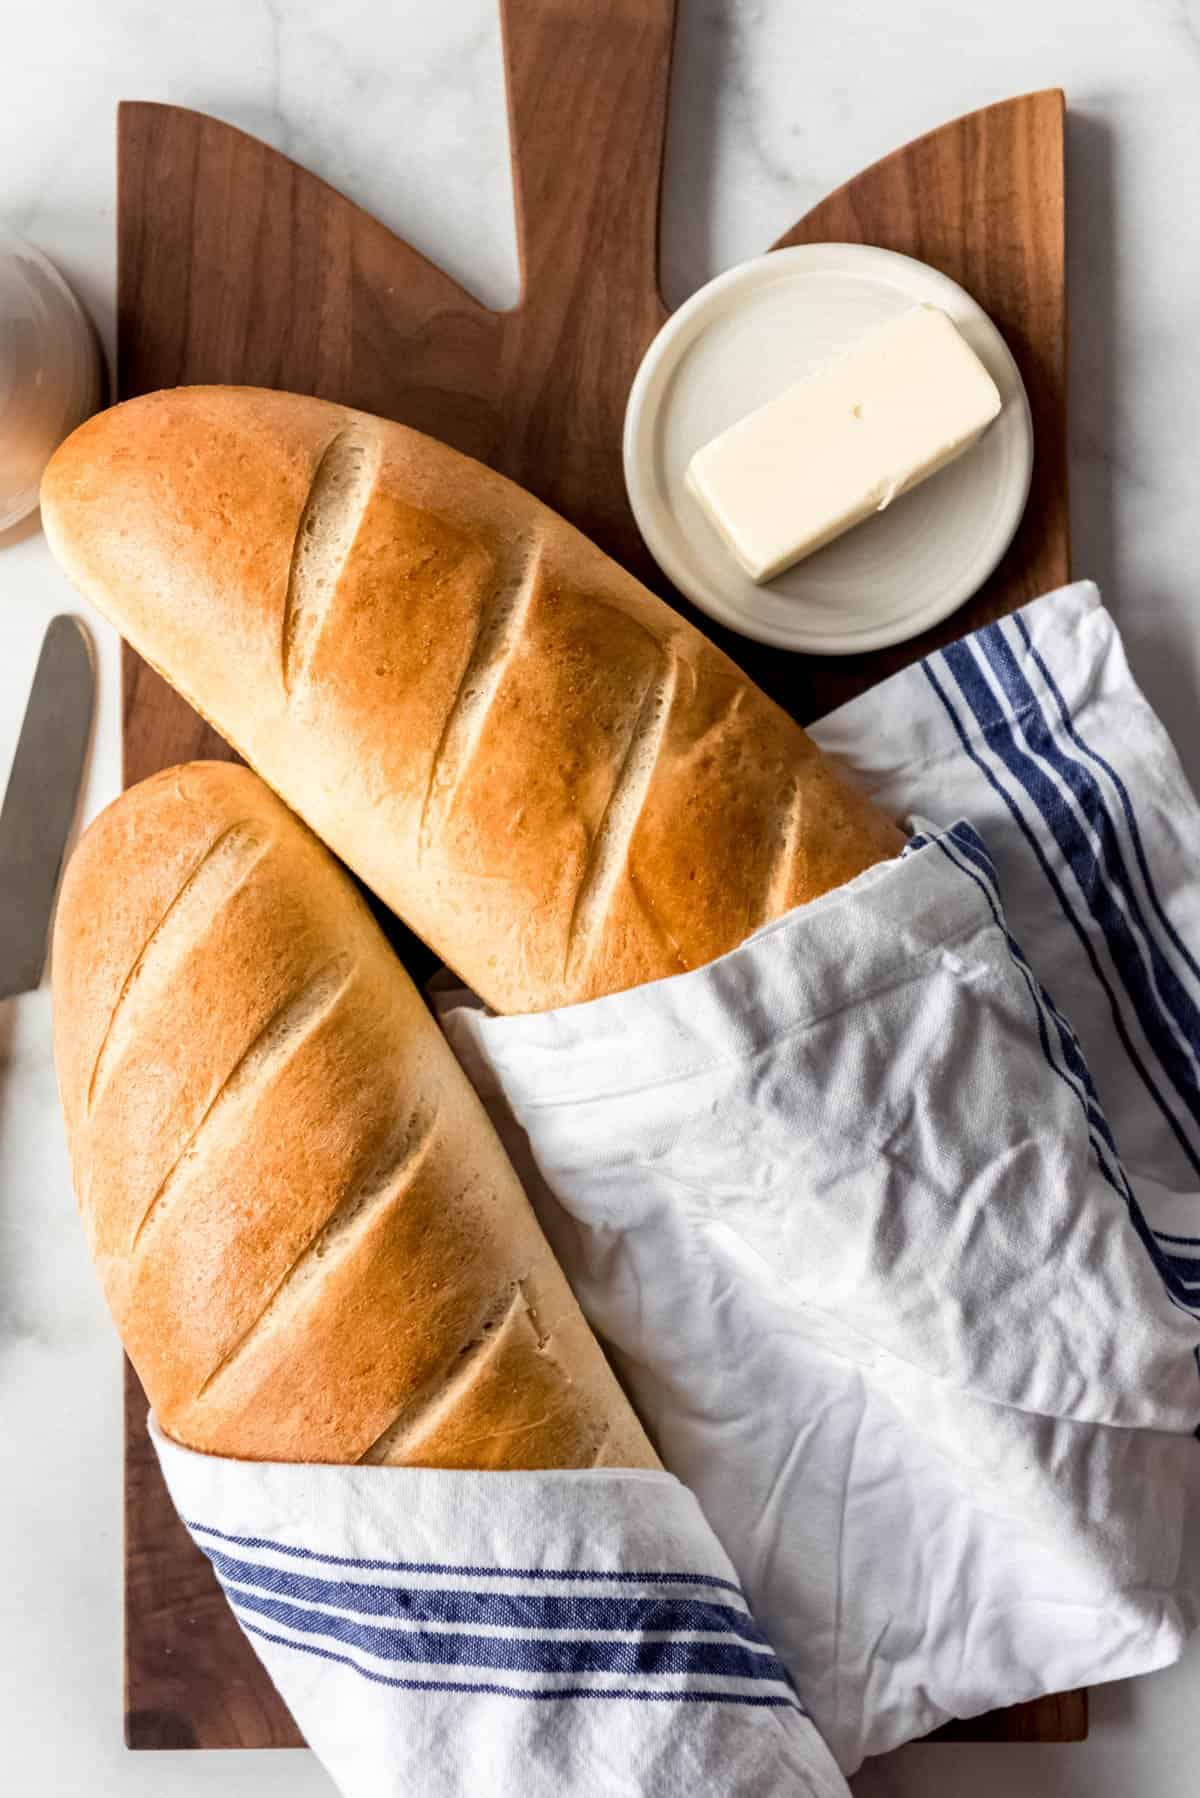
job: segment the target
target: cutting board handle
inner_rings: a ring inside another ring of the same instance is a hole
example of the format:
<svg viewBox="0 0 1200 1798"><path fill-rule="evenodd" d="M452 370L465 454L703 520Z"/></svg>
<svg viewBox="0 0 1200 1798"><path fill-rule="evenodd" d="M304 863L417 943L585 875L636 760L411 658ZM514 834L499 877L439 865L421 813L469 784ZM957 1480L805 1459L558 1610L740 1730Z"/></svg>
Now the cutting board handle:
<svg viewBox="0 0 1200 1798"><path fill-rule="evenodd" d="M500 0L523 308L538 312L574 289L576 273L584 283L602 271L604 287L627 309L632 297L660 312L657 275L659 201L676 0Z"/></svg>

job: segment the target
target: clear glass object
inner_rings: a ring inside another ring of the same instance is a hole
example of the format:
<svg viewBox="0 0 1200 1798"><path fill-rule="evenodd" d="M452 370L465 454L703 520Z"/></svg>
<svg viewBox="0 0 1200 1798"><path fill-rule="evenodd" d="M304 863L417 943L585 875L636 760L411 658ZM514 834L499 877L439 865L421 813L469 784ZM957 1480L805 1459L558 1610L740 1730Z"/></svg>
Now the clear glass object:
<svg viewBox="0 0 1200 1798"><path fill-rule="evenodd" d="M0 231L0 532L22 519L36 507L41 474L56 447L101 401L101 368L97 340L89 321L65 281L42 253L15 236Z"/></svg>

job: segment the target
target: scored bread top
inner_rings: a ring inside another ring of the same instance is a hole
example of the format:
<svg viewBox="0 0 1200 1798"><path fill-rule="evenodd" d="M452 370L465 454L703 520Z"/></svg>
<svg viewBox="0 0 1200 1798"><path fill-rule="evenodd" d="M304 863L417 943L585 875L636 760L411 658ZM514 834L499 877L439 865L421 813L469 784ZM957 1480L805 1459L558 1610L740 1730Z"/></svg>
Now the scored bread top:
<svg viewBox="0 0 1200 1798"><path fill-rule="evenodd" d="M255 389L193 388L150 394L92 418L55 454L42 487L43 518L55 554L75 582L320 835L481 996L502 1013L543 1009L631 986L715 959L765 922L899 851L901 835L719 650L563 520L502 476L418 433L320 400Z"/></svg>
<svg viewBox="0 0 1200 1798"><path fill-rule="evenodd" d="M345 874L309 832L248 769L203 762L162 773L122 796L89 829L68 867L58 908L53 959L56 1058L76 1188L92 1253L119 1331L166 1432L194 1449L256 1459L511 1468L657 1465L653 1452L578 1309L490 1123L424 1004Z"/></svg>

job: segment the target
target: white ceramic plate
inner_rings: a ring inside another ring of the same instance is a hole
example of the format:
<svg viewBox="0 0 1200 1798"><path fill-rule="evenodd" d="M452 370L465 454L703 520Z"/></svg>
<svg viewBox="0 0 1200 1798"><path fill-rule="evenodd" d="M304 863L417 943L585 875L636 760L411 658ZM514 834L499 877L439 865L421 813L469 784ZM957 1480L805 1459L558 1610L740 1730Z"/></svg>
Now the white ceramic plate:
<svg viewBox="0 0 1200 1798"><path fill-rule="evenodd" d="M1024 510L1032 473L1033 433L1027 397L1015 362L991 319L958 284L920 262L891 251L854 244L822 244L784 249L739 266L707 284L673 315L649 348L630 391L624 427L624 468L631 506L649 550L679 590L709 614L747 636L788 649L843 655L900 641L941 620L977 590L1005 553ZM1002 395L1003 411L977 446L896 503L761 588L745 576L683 481L690 458L708 440L878 324L922 301L948 313L989 370Z"/></svg>

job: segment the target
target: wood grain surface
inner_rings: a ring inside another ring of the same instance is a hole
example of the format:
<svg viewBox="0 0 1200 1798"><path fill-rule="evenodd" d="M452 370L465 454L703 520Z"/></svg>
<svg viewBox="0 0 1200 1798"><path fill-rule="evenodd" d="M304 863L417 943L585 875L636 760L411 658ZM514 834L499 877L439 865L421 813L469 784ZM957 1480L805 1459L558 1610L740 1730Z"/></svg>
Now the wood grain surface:
<svg viewBox="0 0 1200 1798"><path fill-rule="evenodd" d="M686 612L641 545L626 499L619 452L626 395L642 353L666 315L657 280L658 212L675 0L502 0L522 292L516 309L497 315L337 192L262 143L209 117L162 105L124 103L118 118L118 381L121 398L179 383L232 381L311 392L415 425L490 463L538 494ZM1019 363L1033 407L1037 448L1033 499L1009 556L982 592L931 634L880 653L835 661L788 655L697 622L803 723L913 658L1068 578L1062 95L1054 90L1011 100L946 125L861 174L799 222L780 243L831 240L874 243L916 255L962 282L998 323ZM126 1734L131 1748L293 1746L301 1739L171 1508L145 1430L145 1399L126 1368ZM173 762L231 752L127 647L124 660L124 779L128 785ZM1086 1696L1073 1693L949 1729L958 1739L1073 1740L1086 1733Z"/></svg>

